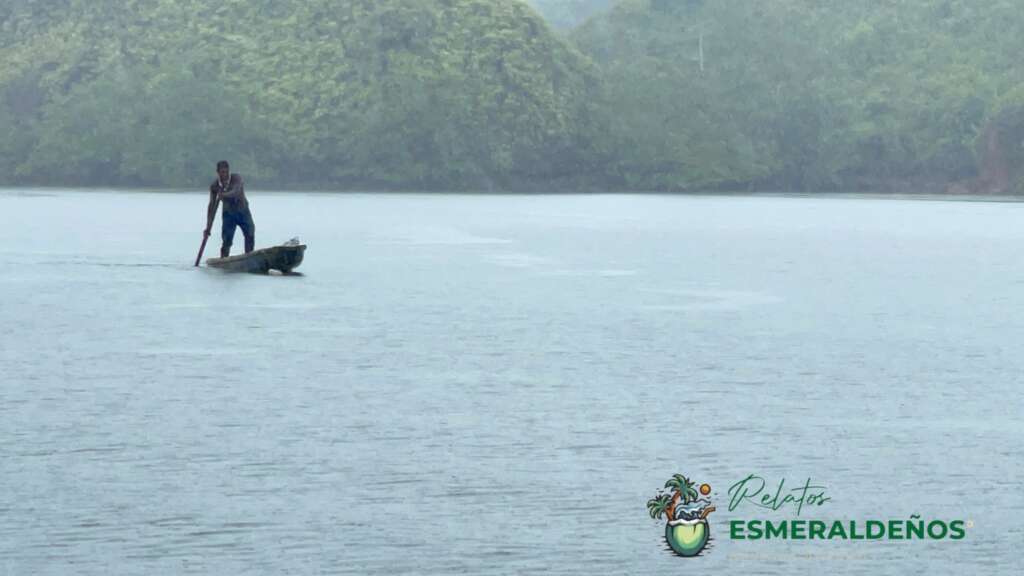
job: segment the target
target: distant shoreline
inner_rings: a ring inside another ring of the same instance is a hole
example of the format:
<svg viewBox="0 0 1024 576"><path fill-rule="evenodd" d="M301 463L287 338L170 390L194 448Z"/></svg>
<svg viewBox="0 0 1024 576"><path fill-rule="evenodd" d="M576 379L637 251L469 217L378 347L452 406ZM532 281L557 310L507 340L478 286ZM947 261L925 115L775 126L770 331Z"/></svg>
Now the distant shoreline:
<svg viewBox="0 0 1024 576"><path fill-rule="evenodd" d="M640 190L612 190L590 191L569 190L529 191L502 190L498 191L468 190L390 190L306 188L261 188L250 185L249 190L254 194L268 193L273 194L371 195L392 196L410 195L431 196L471 196L478 197L495 196L659 196L718 197L840 198L890 199L949 201L1024 202L1024 195L1002 194L972 194L937 192L883 192L870 190L813 192L768 190L733 191L711 190L674 191ZM73 187L61 186L10 186L0 185L0 194L15 192L38 192L44 194L60 192L91 193L134 193L207 195L207 191L203 189L150 187L92 186Z"/></svg>

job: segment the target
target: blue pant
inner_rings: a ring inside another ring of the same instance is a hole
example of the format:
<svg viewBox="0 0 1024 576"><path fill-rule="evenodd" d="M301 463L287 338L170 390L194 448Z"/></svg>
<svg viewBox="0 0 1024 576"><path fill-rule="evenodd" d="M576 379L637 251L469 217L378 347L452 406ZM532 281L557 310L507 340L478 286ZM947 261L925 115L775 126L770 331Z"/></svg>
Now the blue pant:
<svg viewBox="0 0 1024 576"><path fill-rule="evenodd" d="M232 245L236 227L241 227L245 241L245 252L248 253L254 251L255 239L255 228L252 216L248 209L240 212L222 211L222 238L221 257L228 257L230 254L230 249Z"/></svg>

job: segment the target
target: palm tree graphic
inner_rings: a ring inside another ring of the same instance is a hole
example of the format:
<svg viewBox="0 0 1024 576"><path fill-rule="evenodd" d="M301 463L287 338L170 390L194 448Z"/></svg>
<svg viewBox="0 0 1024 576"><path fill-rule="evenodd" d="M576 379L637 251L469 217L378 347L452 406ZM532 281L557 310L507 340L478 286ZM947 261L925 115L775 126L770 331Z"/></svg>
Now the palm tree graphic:
<svg viewBox="0 0 1024 576"><path fill-rule="evenodd" d="M681 474L674 474L663 487L671 492L661 492L647 502L647 510L652 519L666 519L666 540L670 548L678 555L688 557L698 555L706 546L709 536L709 528L706 520L708 515L716 509L707 501L703 506L688 508L691 504L698 503L701 494L706 496L710 494L710 486L706 484L702 485L699 493L694 482ZM680 506L686 509L681 511Z"/></svg>

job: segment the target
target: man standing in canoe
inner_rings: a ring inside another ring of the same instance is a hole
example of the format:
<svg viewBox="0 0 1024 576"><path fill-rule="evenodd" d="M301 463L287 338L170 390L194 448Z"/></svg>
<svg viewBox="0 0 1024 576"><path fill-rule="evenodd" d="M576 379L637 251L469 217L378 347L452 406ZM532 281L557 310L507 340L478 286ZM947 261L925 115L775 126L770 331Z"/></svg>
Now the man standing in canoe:
<svg viewBox="0 0 1024 576"><path fill-rule="evenodd" d="M220 253L221 258L229 257L236 227L241 227L244 236L245 246L245 254L254 251L255 241L255 227L244 192L243 179L237 174L230 173L230 168L227 161L219 161L217 165L217 178L210 186L210 196L207 215L207 225L204 231L204 239L209 237L216 214L218 203L223 203L222 218L222 245Z"/></svg>

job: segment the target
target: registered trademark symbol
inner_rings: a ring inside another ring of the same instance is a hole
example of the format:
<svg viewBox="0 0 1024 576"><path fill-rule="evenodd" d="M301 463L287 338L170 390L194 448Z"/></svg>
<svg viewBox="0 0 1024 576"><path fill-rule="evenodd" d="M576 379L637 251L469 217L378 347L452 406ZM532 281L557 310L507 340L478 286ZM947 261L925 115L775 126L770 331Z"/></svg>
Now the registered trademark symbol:
<svg viewBox="0 0 1024 576"><path fill-rule="evenodd" d="M968 520L966 523L966 527L969 529L973 528L975 524L973 520Z"/></svg>

